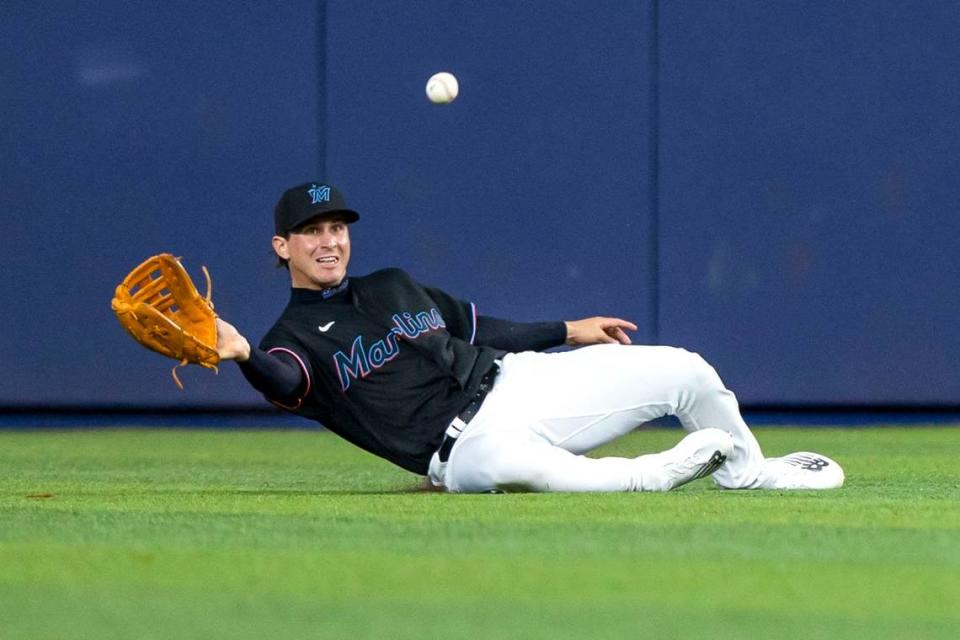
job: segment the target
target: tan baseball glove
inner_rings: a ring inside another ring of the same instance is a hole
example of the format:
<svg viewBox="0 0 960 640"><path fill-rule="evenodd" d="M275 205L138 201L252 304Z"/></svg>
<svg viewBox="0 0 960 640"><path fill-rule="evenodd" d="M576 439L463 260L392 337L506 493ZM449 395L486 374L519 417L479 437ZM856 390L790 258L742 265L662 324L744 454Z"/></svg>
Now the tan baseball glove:
<svg viewBox="0 0 960 640"><path fill-rule="evenodd" d="M201 296L190 277L177 258L170 254L159 254L149 258L133 270L116 289L111 305L122 326L142 345L165 356L178 360L171 373L176 383L182 390L183 386L177 376L176 369L190 363L216 370L220 359L216 348L217 344L216 314L211 299L211 279L206 267L202 267L208 284L206 298Z"/></svg>

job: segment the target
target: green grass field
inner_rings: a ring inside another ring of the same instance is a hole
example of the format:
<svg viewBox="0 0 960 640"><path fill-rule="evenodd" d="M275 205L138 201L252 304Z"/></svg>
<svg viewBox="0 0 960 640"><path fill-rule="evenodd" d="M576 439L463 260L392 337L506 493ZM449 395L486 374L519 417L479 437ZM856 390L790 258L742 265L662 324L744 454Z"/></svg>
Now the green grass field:
<svg viewBox="0 0 960 640"><path fill-rule="evenodd" d="M111 430L62 432L0 432L0 639L67 638L553 638L960 638L960 428L863 429L761 429L756 432L768 456L803 448L826 453L843 463L848 479L844 489L819 493L723 492L704 479L669 494L590 495L534 494L457 496L418 490L419 479L355 449L328 434L298 431ZM671 446L681 434L665 429L639 432L600 453L630 455Z"/></svg>

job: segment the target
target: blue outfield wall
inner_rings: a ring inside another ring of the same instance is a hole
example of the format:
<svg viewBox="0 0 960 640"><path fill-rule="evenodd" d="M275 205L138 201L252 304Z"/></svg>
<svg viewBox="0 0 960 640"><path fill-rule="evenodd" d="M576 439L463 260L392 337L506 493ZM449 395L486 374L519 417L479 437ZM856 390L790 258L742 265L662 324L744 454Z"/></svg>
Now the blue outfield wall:
<svg viewBox="0 0 960 640"><path fill-rule="evenodd" d="M109 2L57 4L14 2L0 4L0 205L6 261L0 292L6 302L0 352L8 374L0 382L0 407L244 408L264 406L231 364L215 376L197 368L180 373L188 388L180 393L169 380L167 361L134 345L108 310L111 292L125 271L152 252L173 251L198 277L201 263L212 271L217 310L251 336L262 335L286 301L288 280L270 261L271 209L282 188L326 173L364 217L352 230L355 274L393 264L477 303L482 313L524 320L616 313L639 323L638 342L684 345L710 359L743 403L764 405L958 405L957 258L960 133L953 121L960 105L960 13L953 2L679 2L302 0L272 3ZM450 106L431 106L422 92L427 77L437 70L452 70L461 81L461 96Z"/></svg>
<svg viewBox="0 0 960 640"><path fill-rule="evenodd" d="M745 401L770 403L953 404L960 402L960 338L956 319L960 304L960 215L960 129L954 120L960 111L960 7L954 1L902 3L862 0L843 2L662 2L660 100L661 340L702 350Z"/></svg>

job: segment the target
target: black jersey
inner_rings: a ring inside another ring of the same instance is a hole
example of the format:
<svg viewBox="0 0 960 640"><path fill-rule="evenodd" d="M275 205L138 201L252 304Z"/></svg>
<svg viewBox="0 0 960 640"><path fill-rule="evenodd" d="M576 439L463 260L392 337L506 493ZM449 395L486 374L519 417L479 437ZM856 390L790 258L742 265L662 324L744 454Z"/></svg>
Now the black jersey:
<svg viewBox="0 0 960 640"><path fill-rule="evenodd" d="M477 322L475 305L455 299L440 290L421 286L400 269L387 269L361 277L350 277L348 294L326 298L318 291L292 288L290 303L259 345L268 352L288 352L300 362L307 380L300 399L285 408L317 421L350 442L415 473L426 474L431 455L439 447L445 428L468 402L498 354L493 348L473 345Z"/></svg>

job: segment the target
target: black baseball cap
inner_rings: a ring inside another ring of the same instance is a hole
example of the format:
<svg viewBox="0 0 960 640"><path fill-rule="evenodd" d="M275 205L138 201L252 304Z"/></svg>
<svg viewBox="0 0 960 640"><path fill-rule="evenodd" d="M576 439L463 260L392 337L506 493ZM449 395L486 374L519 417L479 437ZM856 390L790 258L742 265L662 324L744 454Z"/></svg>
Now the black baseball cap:
<svg viewBox="0 0 960 640"><path fill-rule="evenodd" d="M300 226L312 219L327 214L337 214L347 223L357 222L360 214L348 208L342 194L335 188L319 180L292 187L284 192L275 208L275 230L277 235L283 235Z"/></svg>

